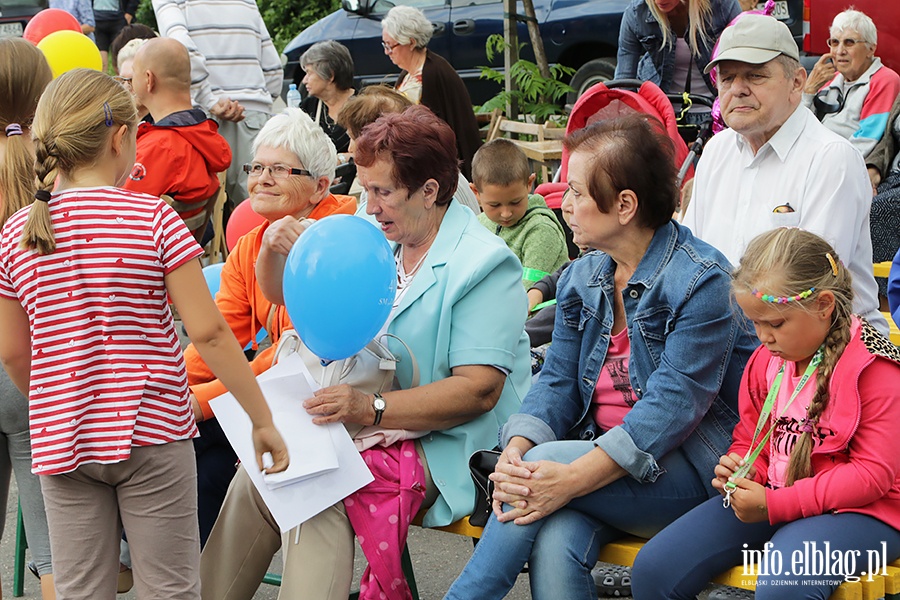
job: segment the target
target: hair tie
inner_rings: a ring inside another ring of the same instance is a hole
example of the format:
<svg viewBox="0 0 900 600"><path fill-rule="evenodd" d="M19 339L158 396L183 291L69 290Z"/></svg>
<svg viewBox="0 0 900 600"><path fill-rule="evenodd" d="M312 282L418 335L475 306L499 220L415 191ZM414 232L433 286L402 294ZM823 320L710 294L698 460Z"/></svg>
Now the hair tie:
<svg viewBox="0 0 900 600"><path fill-rule="evenodd" d="M108 128L114 125L113 115L110 107L108 102L104 102L103 107L104 112L105 124Z"/></svg>
<svg viewBox="0 0 900 600"><path fill-rule="evenodd" d="M47 203L51 200L51 192L47 190L37 190L34 194L35 200Z"/></svg>
<svg viewBox="0 0 900 600"><path fill-rule="evenodd" d="M839 276L838 275L838 266L836 261L830 252L825 254L825 255L831 266L832 272L835 277Z"/></svg>
<svg viewBox="0 0 900 600"><path fill-rule="evenodd" d="M5 131L6 136L10 137L18 135L23 135L23 131L21 125L17 123L11 123L6 126Z"/></svg>
<svg viewBox="0 0 900 600"><path fill-rule="evenodd" d="M808 421L802 424L799 430L803 433L808 433L812 434L815 430L815 425L812 421Z"/></svg>

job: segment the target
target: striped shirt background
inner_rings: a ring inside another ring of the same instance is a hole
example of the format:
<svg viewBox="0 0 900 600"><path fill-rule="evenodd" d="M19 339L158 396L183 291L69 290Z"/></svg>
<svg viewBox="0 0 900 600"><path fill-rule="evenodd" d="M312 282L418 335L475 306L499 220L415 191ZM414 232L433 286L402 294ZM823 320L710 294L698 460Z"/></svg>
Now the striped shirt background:
<svg viewBox="0 0 900 600"><path fill-rule="evenodd" d="M132 446L147 446L196 437L197 430L190 404L184 361L167 298L164 276L203 253L177 214L159 198L109 187L69 190L54 194L49 204L57 246L56 252L44 256L18 246L29 208L20 210L8 220L0 235L0 297L18 300L28 314L32 336L32 357L29 402L33 471L38 474L66 473L85 463L113 463L128 459Z"/></svg>
<svg viewBox="0 0 900 600"><path fill-rule="evenodd" d="M283 74L281 60L274 46L254 0L153 0L152 5L156 14L160 35L176 39L188 48L191 60L192 96L194 103L208 111L222 96L237 101L248 110L270 113L273 99L281 93Z"/></svg>

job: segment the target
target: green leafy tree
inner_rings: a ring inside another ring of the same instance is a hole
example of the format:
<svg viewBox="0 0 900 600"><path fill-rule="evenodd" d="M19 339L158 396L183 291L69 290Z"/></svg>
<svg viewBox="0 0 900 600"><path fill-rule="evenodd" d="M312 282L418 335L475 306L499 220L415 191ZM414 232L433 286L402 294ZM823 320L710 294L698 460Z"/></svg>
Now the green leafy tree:
<svg viewBox="0 0 900 600"><path fill-rule="evenodd" d="M563 80L570 79L576 70L561 64L550 65L551 77L547 78L542 76L537 65L533 62L520 58L510 67L510 73L517 89L509 91L504 89L476 110L480 112L489 112L497 108L505 109L510 98L515 98L522 113L534 115L536 120L542 122L552 116L565 114L562 108L567 94L575 90ZM492 62L496 53L504 52L507 45L502 35L494 34L487 39L486 46L487 59ZM481 77L495 82L504 88L505 78L503 73L489 66L482 66ZM525 47L524 42L519 48Z"/></svg>

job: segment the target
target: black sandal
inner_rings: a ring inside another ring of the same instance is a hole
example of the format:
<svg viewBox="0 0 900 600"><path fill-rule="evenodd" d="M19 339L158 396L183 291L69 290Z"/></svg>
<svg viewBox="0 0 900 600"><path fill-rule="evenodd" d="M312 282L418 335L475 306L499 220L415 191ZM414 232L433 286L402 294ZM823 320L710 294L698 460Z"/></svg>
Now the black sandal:
<svg viewBox="0 0 900 600"><path fill-rule="evenodd" d="M752 591L740 588L731 587L725 586L727 587L720 587L713 590L708 594L708 600L753 600L756 594Z"/></svg>
<svg viewBox="0 0 900 600"><path fill-rule="evenodd" d="M609 564L597 565L591 572L597 590L598 596L622 597L631 595L631 568L629 567Z"/></svg>

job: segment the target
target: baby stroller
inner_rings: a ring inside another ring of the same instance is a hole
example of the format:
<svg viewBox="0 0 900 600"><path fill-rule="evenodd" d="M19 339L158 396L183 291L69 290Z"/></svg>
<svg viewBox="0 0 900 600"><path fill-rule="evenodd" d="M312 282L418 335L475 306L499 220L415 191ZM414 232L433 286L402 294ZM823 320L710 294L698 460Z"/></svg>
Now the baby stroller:
<svg viewBox="0 0 900 600"><path fill-rule="evenodd" d="M567 135L597 121L614 118L637 112L652 115L660 121L674 144L676 166L680 167L679 184L693 176L693 160L699 153L705 140L710 136L709 127L699 133L698 138L689 149L681 135L673 104L680 106L683 113L693 103L711 106L711 101L705 97L692 95L685 97L678 95L667 96L655 83L628 79L610 81L594 85L580 97L572 109L566 129ZM566 235L570 257L577 257L579 250L572 241L571 233L562 218L561 206L567 183L568 151L564 148L562 152L561 166L553 182L541 184L534 192L543 196L548 205L563 225Z"/></svg>

